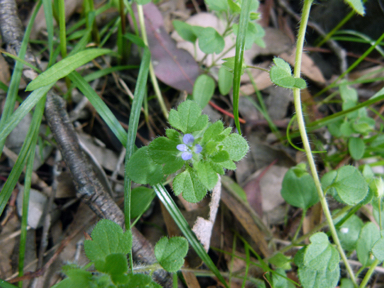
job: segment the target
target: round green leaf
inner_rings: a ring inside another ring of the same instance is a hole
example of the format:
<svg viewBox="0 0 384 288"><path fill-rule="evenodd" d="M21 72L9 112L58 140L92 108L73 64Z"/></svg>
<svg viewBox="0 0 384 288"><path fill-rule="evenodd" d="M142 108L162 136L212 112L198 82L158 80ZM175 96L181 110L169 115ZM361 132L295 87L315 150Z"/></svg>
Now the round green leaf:
<svg viewBox="0 0 384 288"><path fill-rule="evenodd" d="M193 43L197 40L197 36L194 32L193 26L190 25L190 24L177 20L173 20L172 23L175 29L180 36L180 37L189 42Z"/></svg>
<svg viewBox="0 0 384 288"><path fill-rule="evenodd" d="M130 179L135 182L141 184L147 184L154 185L162 181L164 175L163 170L161 165L154 162L149 155L148 151L148 147L144 147L139 149L133 154L128 163L128 167L127 172Z"/></svg>
<svg viewBox="0 0 384 288"><path fill-rule="evenodd" d="M232 87L233 83L233 74L227 70L225 66L221 66L219 70L218 79L218 84L219 90L222 95L227 95Z"/></svg>
<svg viewBox="0 0 384 288"><path fill-rule="evenodd" d="M369 266L373 263L374 259L371 254L371 251L374 245L380 238L380 233L377 227L374 223L370 222L364 225L360 232L356 247L357 256L360 263L365 267Z"/></svg>
<svg viewBox="0 0 384 288"><path fill-rule="evenodd" d="M201 74L196 80L194 84L193 91L193 98L200 106L202 110L208 103L212 97L215 89L215 83L213 79L209 76L204 74Z"/></svg>
<svg viewBox="0 0 384 288"><path fill-rule="evenodd" d="M374 245L372 249L372 252L375 257L381 262L384 260L384 237L381 237Z"/></svg>
<svg viewBox="0 0 384 288"><path fill-rule="evenodd" d="M348 146L349 152L351 156L354 160L359 160L363 157L365 150L365 144L363 140L364 139L359 138L351 137L348 142Z"/></svg>
<svg viewBox="0 0 384 288"><path fill-rule="evenodd" d="M357 216L353 215L339 227L337 231L338 236L342 246L344 250L348 251L352 251L356 249L356 244L362 228L364 224L362 220Z"/></svg>
<svg viewBox="0 0 384 288"><path fill-rule="evenodd" d="M214 29L210 27L206 27L208 28L204 28L199 34L198 37L199 47L204 53L209 54L215 53L218 54L222 52L224 48L225 44L223 37Z"/></svg>
<svg viewBox="0 0 384 288"><path fill-rule="evenodd" d="M337 174L335 179L330 187L335 188L337 193L341 200L349 205L355 205L363 200L366 196L368 192L368 185L363 177L359 171L355 167L351 166L344 166L337 170Z"/></svg>
<svg viewBox="0 0 384 288"><path fill-rule="evenodd" d="M295 172L294 168L290 168L286 173L284 177L282 185L281 194L285 201L291 205L295 207L299 207L306 210L318 202L319 200L315 184L312 177L307 173L303 174L299 178Z"/></svg>
<svg viewBox="0 0 384 288"><path fill-rule="evenodd" d="M169 272L176 272L181 269L181 268L184 263L184 258L188 251L188 241L183 237L173 237L169 239L166 237L162 237L156 244L154 250L155 256L158 261L163 268Z"/></svg>
<svg viewBox="0 0 384 288"><path fill-rule="evenodd" d="M224 145L224 149L228 152L230 159L231 160L236 161L240 161L247 153L249 149L249 147L247 141L240 135L236 133L232 133L234 134L231 134L223 140L222 144Z"/></svg>

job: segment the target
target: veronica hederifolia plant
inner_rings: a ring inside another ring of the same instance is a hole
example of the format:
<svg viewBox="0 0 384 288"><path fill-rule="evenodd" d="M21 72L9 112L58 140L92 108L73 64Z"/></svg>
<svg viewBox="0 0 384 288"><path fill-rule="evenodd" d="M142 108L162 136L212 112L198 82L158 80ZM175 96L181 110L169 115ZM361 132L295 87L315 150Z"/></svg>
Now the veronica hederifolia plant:
<svg viewBox="0 0 384 288"><path fill-rule="evenodd" d="M244 138L236 133L231 133L231 128L224 129L223 121L218 121L214 123L209 122L207 115L202 114L201 108L196 102L188 100L180 104L177 109L171 109L169 116L169 123L172 128L166 129L166 137L159 137L153 140L147 147L143 147L137 150L130 159L128 165L128 175L136 183L154 185L161 182L165 175L176 173L173 183L173 188L176 195L182 194L187 201L195 203L203 199L209 190L213 189L218 180L218 174L223 175L226 169L231 170L236 170L235 162L241 160L249 150L249 146Z"/></svg>

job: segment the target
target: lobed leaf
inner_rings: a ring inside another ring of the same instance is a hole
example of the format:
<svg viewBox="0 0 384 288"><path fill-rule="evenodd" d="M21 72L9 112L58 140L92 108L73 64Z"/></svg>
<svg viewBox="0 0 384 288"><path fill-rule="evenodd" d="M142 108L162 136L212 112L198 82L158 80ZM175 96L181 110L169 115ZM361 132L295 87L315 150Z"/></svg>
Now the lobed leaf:
<svg viewBox="0 0 384 288"><path fill-rule="evenodd" d="M187 169L187 170L179 174L174 178L173 183L173 188L176 195L182 194L185 200L192 203L196 203L200 201L204 198L207 193L207 190L201 182L195 173L192 169Z"/></svg>
<svg viewBox="0 0 384 288"><path fill-rule="evenodd" d="M232 133L234 134L231 134L223 140L222 144L223 144L224 148L228 153L231 161L240 161L247 153L249 149L249 147L247 141L240 135L236 133Z"/></svg>
<svg viewBox="0 0 384 288"><path fill-rule="evenodd" d="M184 263L184 258L188 251L188 241L183 237L173 237L168 239L167 237L162 237L156 244L154 250L155 256L156 258L164 269L169 272L176 272L181 269Z"/></svg>
<svg viewBox="0 0 384 288"><path fill-rule="evenodd" d="M190 133L196 131L202 130L208 123L208 115L201 115L201 109L197 103L191 100L187 100L179 105L177 111L173 109L170 111L168 120L171 126L185 133Z"/></svg>
<svg viewBox="0 0 384 288"><path fill-rule="evenodd" d="M198 161L194 166L194 168L196 172L200 182L204 185L207 190L212 190L215 186L218 181L218 176L216 172L213 169L210 164L210 162L204 161Z"/></svg>
<svg viewBox="0 0 384 288"><path fill-rule="evenodd" d="M91 234L92 240L86 240L84 243L84 249L87 257L92 261L102 260L105 261L107 256L111 254L117 253L121 253L125 255L129 253L132 246L132 235L130 231L123 232L122 228L117 224L111 221L106 219L101 219L96 225Z"/></svg>

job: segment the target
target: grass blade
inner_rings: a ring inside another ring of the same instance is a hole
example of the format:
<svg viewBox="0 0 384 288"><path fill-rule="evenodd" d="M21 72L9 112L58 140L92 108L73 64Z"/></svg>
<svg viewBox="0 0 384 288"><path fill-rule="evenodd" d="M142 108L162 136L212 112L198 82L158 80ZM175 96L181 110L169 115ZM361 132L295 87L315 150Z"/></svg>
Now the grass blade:
<svg viewBox="0 0 384 288"><path fill-rule="evenodd" d="M69 78L87 98L91 103L99 114L122 144L125 148L127 145L127 134L126 132L117 119L107 106L82 76L78 72L74 71L68 75Z"/></svg>
<svg viewBox="0 0 384 288"><path fill-rule="evenodd" d="M225 280L211 259L206 252L201 244L196 237L194 233L191 229L184 217L181 213L176 204L170 196L165 188L162 184L158 184L153 187L157 195L170 214L193 248L199 256L205 263L208 267L223 284L228 288L228 286Z"/></svg>
<svg viewBox="0 0 384 288"><path fill-rule="evenodd" d="M113 52L108 49L102 49L96 48L94 49L89 49L79 52L76 54L68 57L57 63L47 70L41 74L35 79L27 86L26 91L31 91L46 85L50 83L54 83L58 80L66 76L73 71L81 66L102 55Z"/></svg>
<svg viewBox="0 0 384 288"><path fill-rule="evenodd" d="M0 135L0 143L2 143L9 134L30 111L45 94L50 90L53 85L53 82L52 84L39 88L31 93L28 97L20 106L9 119L4 125Z"/></svg>
<svg viewBox="0 0 384 288"><path fill-rule="evenodd" d="M54 41L53 36L54 38L54 31L53 16L52 1L50 0L42 0L44 9L44 13L46 22L46 27L48 36L48 40L49 58L49 62L48 67L50 67L53 63Z"/></svg>
<svg viewBox="0 0 384 288"><path fill-rule="evenodd" d="M0 131L3 133L6 124L10 116L13 112L20 83L20 81L23 69L23 64L19 62L16 62L10 83L9 88L4 107L0 121ZM35 10L33 12L24 35L23 40L21 44L20 49L18 56L20 59L24 59L26 51L28 44L29 38L37 13L39 10L41 5L41 1L39 1L36 6ZM0 142L0 155L1 155L5 141L5 136Z"/></svg>
<svg viewBox="0 0 384 288"><path fill-rule="evenodd" d="M25 164L27 160L28 155L31 155L31 151L35 149L36 144L39 132L40 125L44 110L45 104L45 97L43 97L36 106L31 123L30 127L16 162L3 187L0 193L0 215L2 215L4 209L21 174L23 170ZM47 92L42 95L45 96ZM51 88L49 87L47 91ZM15 113L13 116L17 115Z"/></svg>
<svg viewBox="0 0 384 288"><path fill-rule="evenodd" d="M245 46L245 41L247 28L249 20L249 12L251 0L243 0L241 6L241 10L239 22L238 32L236 40L236 45L235 64L234 68L233 89L233 111L235 123L239 134L241 135L241 132L239 118L239 103L240 85L240 81L243 62L243 57Z"/></svg>

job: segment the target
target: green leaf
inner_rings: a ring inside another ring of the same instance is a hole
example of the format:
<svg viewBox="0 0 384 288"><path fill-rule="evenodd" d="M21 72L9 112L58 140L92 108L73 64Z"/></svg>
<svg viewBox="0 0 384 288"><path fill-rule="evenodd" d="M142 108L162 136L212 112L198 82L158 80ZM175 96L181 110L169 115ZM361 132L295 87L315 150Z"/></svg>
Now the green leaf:
<svg viewBox="0 0 384 288"><path fill-rule="evenodd" d="M204 185L206 189L211 190L213 189L218 181L218 177L217 173L213 170L209 162L203 161L198 161L194 166L194 168L196 172L200 182Z"/></svg>
<svg viewBox="0 0 384 288"><path fill-rule="evenodd" d="M341 282L340 288L355 288L355 286L352 280L348 278L342 278L340 282Z"/></svg>
<svg viewBox="0 0 384 288"><path fill-rule="evenodd" d="M289 64L282 59L280 58L275 57L273 60L275 64L275 66L271 67L270 72L270 78L273 83L281 87L286 88L291 88L289 89L296 88L302 89L306 88L305 80L301 79L303 81L297 80L300 78L295 78L293 77L291 68Z"/></svg>
<svg viewBox="0 0 384 288"><path fill-rule="evenodd" d="M212 10L214 11L221 12L226 12L229 8L229 6L227 0L205 0L206 5Z"/></svg>
<svg viewBox="0 0 384 288"><path fill-rule="evenodd" d="M218 77L218 84L219 90L222 95L227 95L231 89L233 84L233 74L229 72L225 66L221 66L219 70Z"/></svg>
<svg viewBox="0 0 384 288"><path fill-rule="evenodd" d="M205 145L208 141L214 138L218 135L223 132L224 128L223 122L219 120L212 124L205 130L202 140L201 145Z"/></svg>
<svg viewBox="0 0 384 288"><path fill-rule="evenodd" d="M193 26L187 23L177 20L173 20L172 22L175 29L180 36L180 37L189 42L194 43L196 42L197 38L197 36L194 31Z"/></svg>
<svg viewBox="0 0 384 288"><path fill-rule="evenodd" d="M193 89L193 93L192 95L195 102L200 105L201 109L203 109L208 103L212 97L215 89L215 82L210 76L203 74L196 79Z"/></svg>
<svg viewBox="0 0 384 288"><path fill-rule="evenodd" d="M304 255L304 266L312 270L318 271L322 271L326 269L332 271L339 268L339 264L340 258L338 251L330 243L326 234L322 232L318 232L310 237L311 244L307 246Z"/></svg>
<svg viewBox="0 0 384 288"><path fill-rule="evenodd" d="M352 127L357 133L366 134L374 130L375 124L375 120L371 118L367 117L363 117L358 119L352 123Z"/></svg>
<svg viewBox="0 0 384 288"><path fill-rule="evenodd" d="M181 151L177 150L177 145L181 143L180 141L177 142L169 139L165 137L158 137L151 142L148 147L148 152L153 161L159 164L163 164L167 163L171 161L175 161L179 158L181 158L176 155Z"/></svg>
<svg viewBox="0 0 384 288"><path fill-rule="evenodd" d="M235 14L239 14L241 12L241 8L239 4L234 2L233 0L227 0L228 5L230 9L231 13Z"/></svg>
<svg viewBox="0 0 384 288"><path fill-rule="evenodd" d="M89 272L81 269L70 269L64 272L68 277L66 278L62 281L53 286L52 288L69 288L67 287L76 288L86 288L91 287L92 275L93 274Z"/></svg>
<svg viewBox="0 0 384 288"><path fill-rule="evenodd" d="M171 140L181 143L180 136L181 136L180 133L173 129L169 129L171 128L167 129L166 130L166 136Z"/></svg>
<svg viewBox="0 0 384 288"><path fill-rule="evenodd" d="M211 159L213 162L220 163L225 162L229 160L229 155L227 151L223 150L221 151L218 152L218 153L211 157Z"/></svg>
<svg viewBox="0 0 384 288"><path fill-rule="evenodd" d="M156 195L153 189L146 188L146 187L141 186L136 188L131 191L131 218L135 218L143 214L149 207Z"/></svg>
<svg viewBox="0 0 384 288"><path fill-rule="evenodd" d="M365 9L362 1L360 0L345 0L352 9L357 13L363 16L365 15Z"/></svg>
<svg viewBox="0 0 384 288"><path fill-rule="evenodd" d="M310 174L306 172L299 177L295 171L293 167L286 172L282 184L281 194L285 201L291 205L295 207L299 207L306 210L318 202L319 200L315 184Z"/></svg>
<svg viewBox="0 0 384 288"><path fill-rule="evenodd" d="M350 137L352 138L349 138L348 145L349 152L351 156L354 160L359 160L363 157L365 150L365 144L363 140L364 139L354 137Z"/></svg>
<svg viewBox="0 0 384 288"><path fill-rule="evenodd" d="M213 28L211 27L207 27L203 29L202 29L198 36L198 39L199 47L204 53L209 54L215 53L218 54L222 52L224 48L225 44L224 38Z"/></svg>
<svg viewBox="0 0 384 288"><path fill-rule="evenodd" d="M154 250L155 256L156 258L164 269L169 272L176 272L181 269L184 263L184 258L188 251L188 241L183 237L173 237L168 239L167 237L162 237L156 244Z"/></svg>
<svg viewBox="0 0 384 288"><path fill-rule="evenodd" d="M364 224L362 220L357 216L356 215L352 215L349 219L344 222L337 230L337 234L344 250L348 251L352 251L356 249L356 246L359 235L362 228Z"/></svg>
<svg viewBox="0 0 384 288"><path fill-rule="evenodd" d="M161 286L153 281L151 277L151 276L144 274L128 274L127 277L128 282L122 285L119 285L119 288L161 288Z"/></svg>
<svg viewBox="0 0 384 288"><path fill-rule="evenodd" d="M277 252L276 254L272 256L269 260L269 263L279 268L282 268L290 271L291 267L290 263L292 259L291 258L286 256L280 252Z"/></svg>
<svg viewBox="0 0 384 288"><path fill-rule="evenodd" d="M331 186L333 189L334 187L336 191L341 200L349 205L355 205L361 201L365 198L368 192L368 186L364 178L358 170L358 169L352 166L344 166L337 170L337 174Z"/></svg>
<svg viewBox="0 0 384 288"><path fill-rule="evenodd" d="M302 287L307 288L320 288L327 287L331 288L336 287L340 276L340 269L329 270L328 268L318 271L319 270L314 270L304 265L304 256L306 252L307 247L304 247L297 252L294 258L294 261L299 268L298 273L299 277Z"/></svg>
<svg viewBox="0 0 384 288"><path fill-rule="evenodd" d="M177 111L173 109L170 111L168 120L171 126L181 131L186 134L192 132L201 130L207 126L208 122L208 115L201 115L201 108L196 102L189 100L186 101L181 103L178 107Z"/></svg>
<svg viewBox="0 0 384 288"><path fill-rule="evenodd" d="M340 277L340 269L335 269L331 271L326 269L319 271L313 270L307 267L303 266L298 269L298 274L302 287L307 288L322 288L326 287L328 288L332 288L336 287Z"/></svg>
<svg viewBox="0 0 384 288"><path fill-rule="evenodd" d="M374 245L372 249L372 252L375 257L381 262L384 261L384 238L382 235L381 237ZM383 235L383 232L382 233Z"/></svg>
<svg viewBox="0 0 384 288"><path fill-rule="evenodd" d="M240 161L247 153L249 149L249 147L247 141L240 135L236 133L233 133L226 137L222 143L224 147L224 151L225 149L229 154L230 159L234 161Z"/></svg>
<svg viewBox="0 0 384 288"><path fill-rule="evenodd" d="M182 194L185 200L192 203L196 203L200 201L204 198L207 193L206 187L199 181L198 177L193 170L188 168L187 170L179 174L174 178L173 183L173 188L176 195Z"/></svg>
<svg viewBox="0 0 384 288"><path fill-rule="evenodd" d="M35 90L41 87L54 83L58 80L66 76L73 71L81 66L102 55L113 52L108 49L102 49L96 48L94 49L89 49L81 51L74 55L68 57L62 60L41 74L35 79L26 87L26 91L30 91Z"/></svg>
<svg viewBox="0 0 384 288"><path fill-rule="evenodd" d="M142 147L135 152L129 160L127 172L130 179L135 182L141 184L148 184L153 185L158 183L162 181L164 175L162 165L155 163L149 155L148 150L150 149L147 147Z"/></svg>
<svg viewBox="0 0 384 288"><path fill-rule="evenodd" d="M250 21L248 24L245 39L245 50L248 50L252 48L253 43L255 43L257 39L259 39L265 36L265 32L261 25L258 24ZM233 32L237 37L238 31L238 24L233 24Z"/></svg>
<svg viewBox="0 0 384 288"><path fill-rule="evenodd" d="M96 225L91 234L92 240L86 240L84 243L84 249L87 257L92 261L102 260L105 261L107 256L111 254L117 253L121 253L125 255L129 253L132 246L132 235L129 231L123 232L122 228L117 224L111 221L106 219L101 219Z"/></svg>
<svg viewBox="0 0 384 288"><path fill-rule="evenodd" d="M233 74L234 73L235 61L235 57L229 57L227 58L223 58L222 61L223 59L222 67L228 71L229 72ZM244 74L244 70L247 68L247 64L246 66L245 62L243 58L241 69L241 71L240 75Z"/></svg>
<svg viewBox="0 0 384 288"><path fill-rule="evenodd" d="M350 101L356 104L358 101L358 95L356 90L345 84L343 84L339 86L340 91L340 95L344 103Z"/></svg>
<svg viewBox="0 0 384 288"><path fill-rule="evenodd" d="M277 268L275 271L275 273L272 273L272 279L273 287L276 288L287 288L288 286L289 281L287 280L286 273L283 268ZM294 285L293 287L295 287Z"/></svg>
<svg viewBox="0 0 384 288"><path fill-rule="evenodd" d="M374 245L380 238L380 233L377 227L374 223L370 222L364 225L361 230L360 233L357 243L356 248L357 256L360 263L365 267L369 266L370 265L374 262L374 258L372 254L371 256L371 251Z"/></svg>
<svg viewBox="0 0 384 288"><path fill-rule="evenodd" d="M124 283L127 281L127 276L124 274L127 272L128 268L127 257L125 254L119 253L113 253L108 255L105 259L105 261L101 260L96 260L95 263L95 267L98 271L106 273L110 275L112 280L115 284Z"/></svg>

